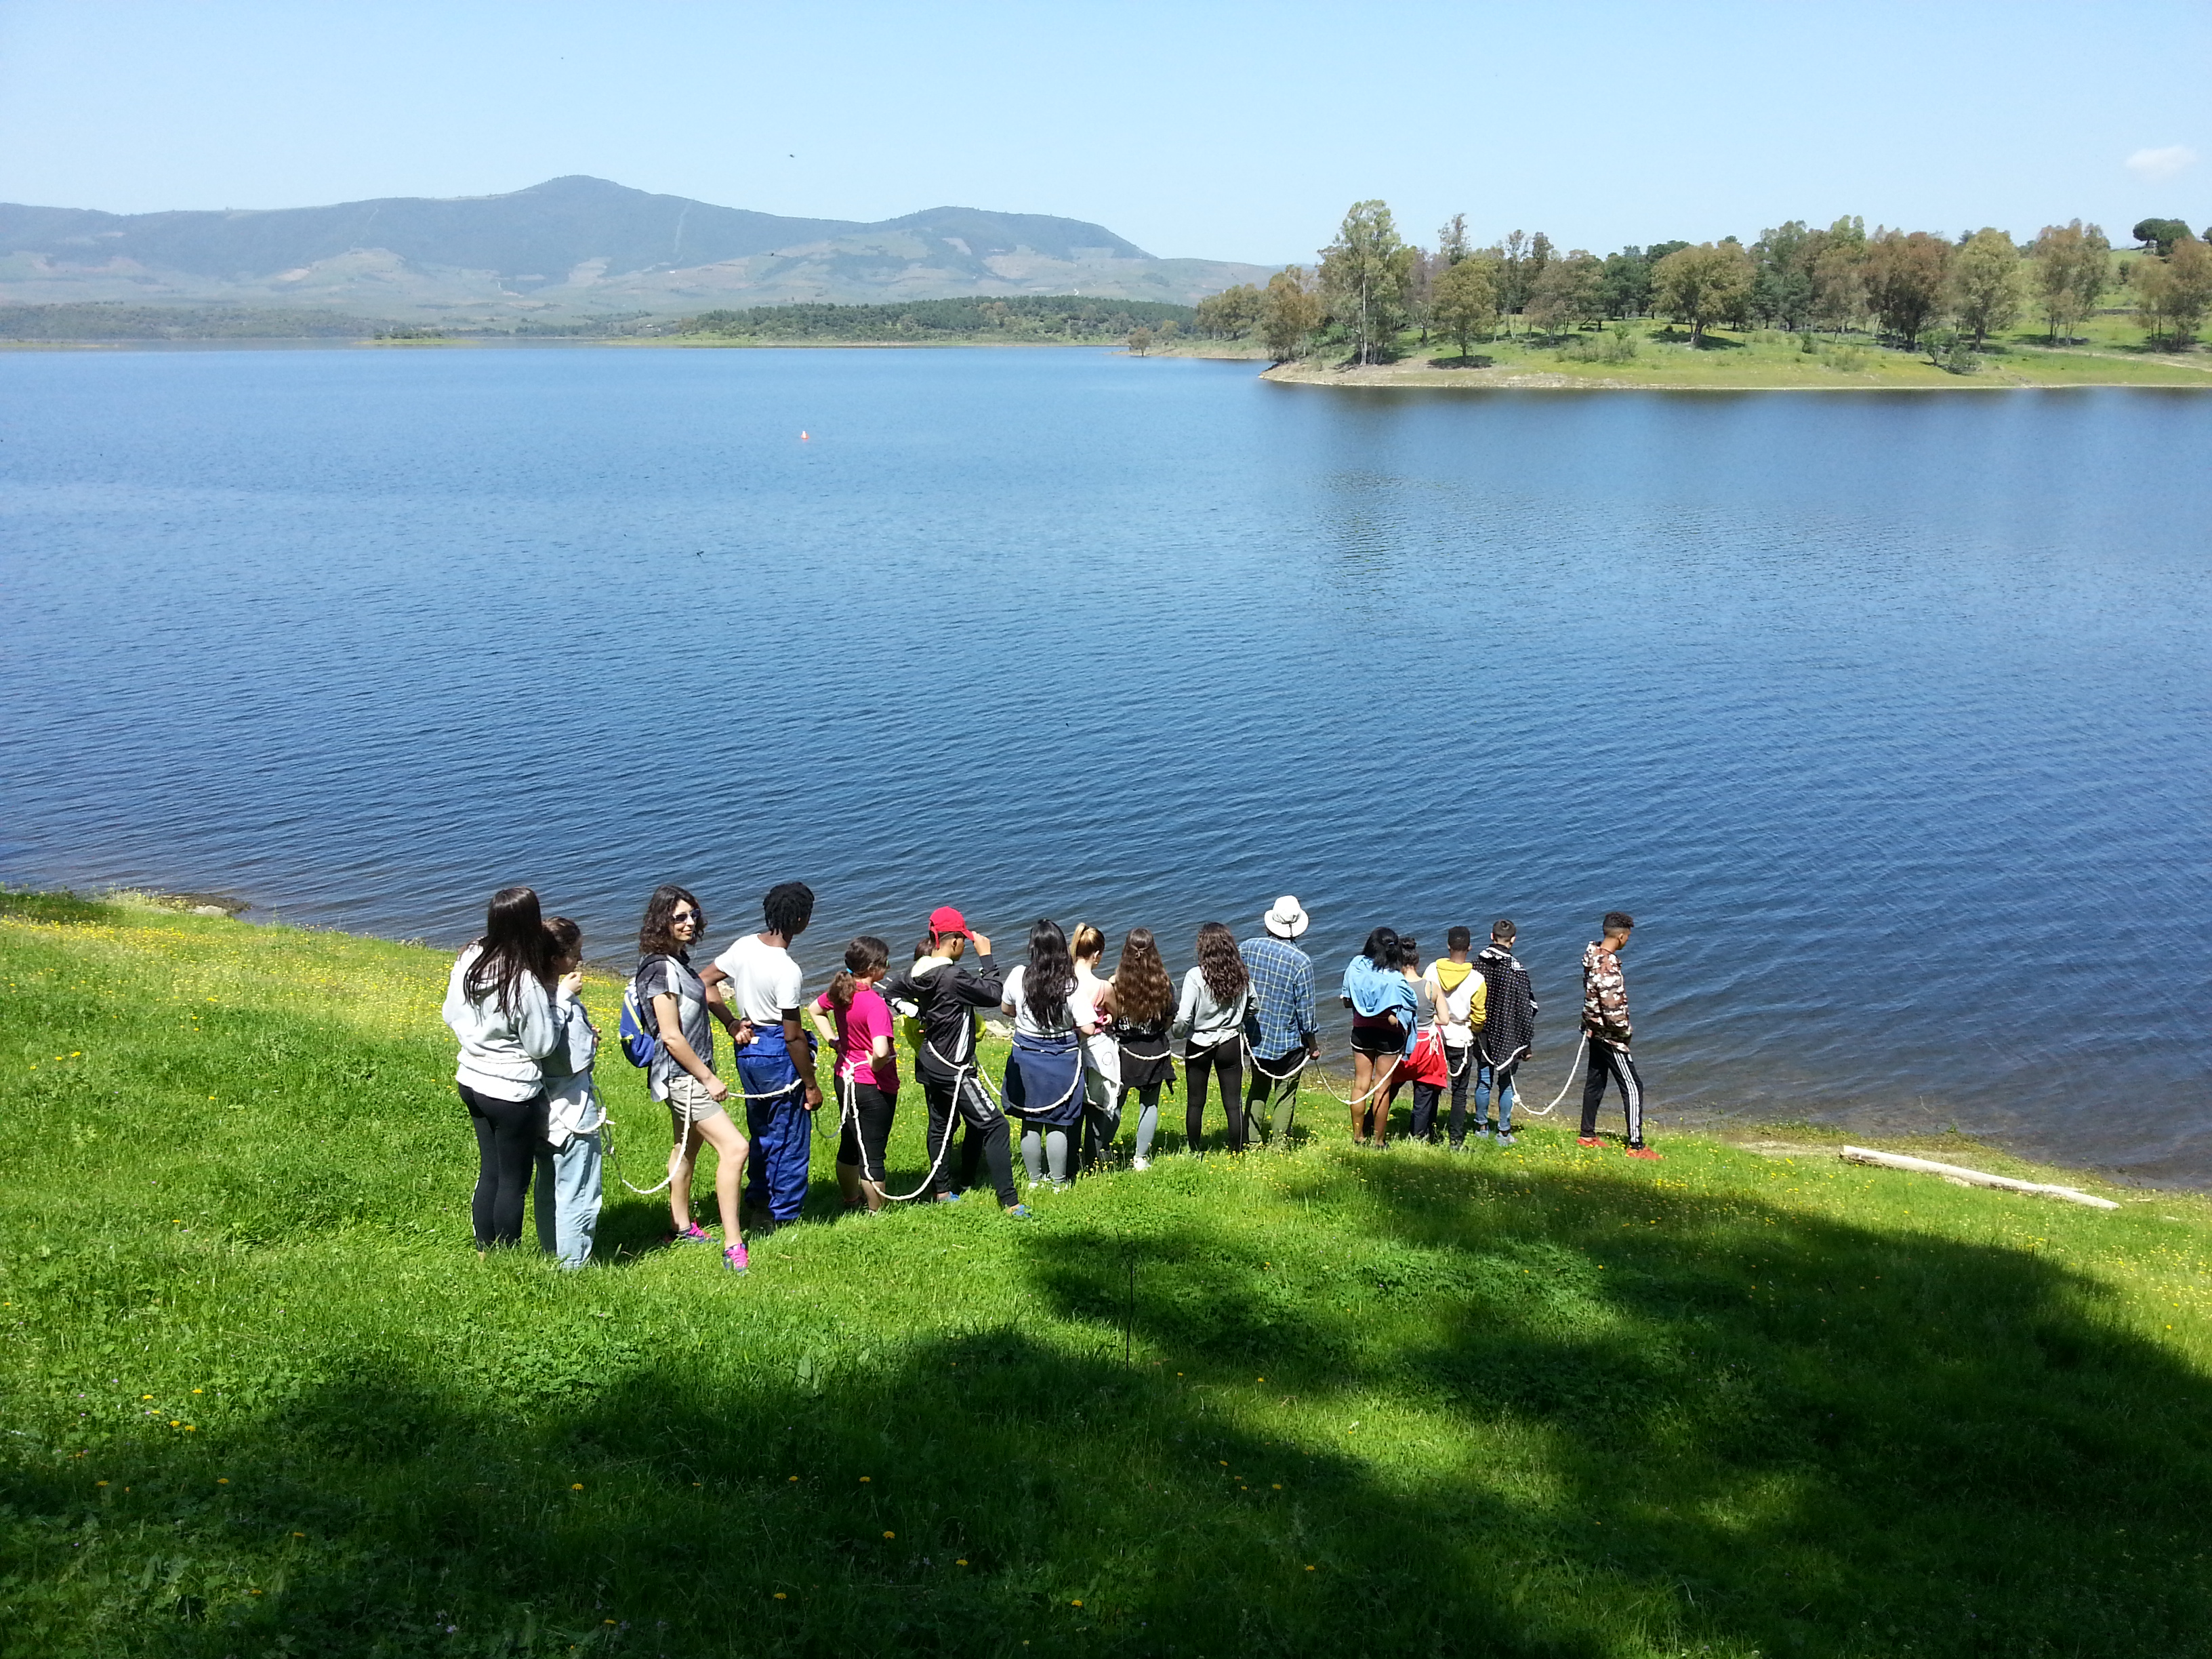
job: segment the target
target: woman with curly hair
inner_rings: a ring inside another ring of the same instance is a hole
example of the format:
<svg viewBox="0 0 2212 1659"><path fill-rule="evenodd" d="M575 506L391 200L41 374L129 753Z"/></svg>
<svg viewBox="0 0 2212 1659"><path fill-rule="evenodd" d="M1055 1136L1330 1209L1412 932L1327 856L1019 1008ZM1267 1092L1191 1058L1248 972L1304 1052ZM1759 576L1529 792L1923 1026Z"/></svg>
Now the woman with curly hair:
<svg viewBox="0 0 2212 1659"><path fill-rule="evenodd" d="M712 1001L690 957L707 924L696 896L681 886L668 883L656 889L648 900L639 931L639 963L631 984L642 1023L658 1041L647 1074L649 1095L667 1104L674 1138L669 1160L672 1242L694 1244L709 1242L710 1236L691 1217L692 1183L700 1147L709 1145L717 1153L716 1196L722 1223L724 1261L732 1271L746 1272L750 1258L740 1232L740 1194L750 1145L726 1110L729 1087L714 1069L714 1023L720 1018L740 1046L745 1035L742 1024L725 1004Z"/></svg>
<svg viewBox="0 0 2212 1659"><path fill-rule="evenodd" d="M1096 1018L1089 1005L1076 999L1078 978L1066 935L1055 921L1041 918L1030 930L1028 962L1010 970L1005 981L1001 1010L1013 1018L1014 1032L1002 1087L1004 1111L1023 1123L1022 1152L1031 1185L1048 1177L1054 1188L1068 1184L1073 1166L1071 1139L1085 1110L1079 1037L1096 1033Z"/></svg>
<svg viewBox="0 0 2212 1659"><path fill-rule="evenodd" d="M1124 1108L1132 1091L1140 1099L1132 1169L1142 1172L1151 1168L1151 1154L1158 1127L1159 1097L1162 1085L1173 1086L1173 1063L1168 1032L1176 1011L1176 994L1152 930L1139 926L1128 931L1115 972L1101 999L1112 1018L1121 1085L1118 1108Z"/></svg>
<svg viewBox="0 0 2212 1659"><path fill-rule="evenodd" d="M1200 1150L1209 1078L1218 1079L1228 1127L1228 1149L1240 1153L1246 1145L1243 1109L1243 1029L1250 999L1249 977L1230 928L1218 921L1202 925L1196 937L1197 964L1186 974L1170 1036L1186 1044L1187 1148L1194 1153Z"/></svg>

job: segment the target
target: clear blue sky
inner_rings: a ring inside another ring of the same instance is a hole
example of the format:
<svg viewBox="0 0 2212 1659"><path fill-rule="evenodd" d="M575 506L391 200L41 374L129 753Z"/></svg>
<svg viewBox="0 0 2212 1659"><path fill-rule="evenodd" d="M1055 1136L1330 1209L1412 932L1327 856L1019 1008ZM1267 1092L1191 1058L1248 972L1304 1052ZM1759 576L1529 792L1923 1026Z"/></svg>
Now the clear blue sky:
<svg viewBox="0 0 2212 1659"><path fill-rule="evenodd" d="M1840 214L1949 232L1990 222L2021 234L2080 215L2118 234L2149 213L2212 222L2212 6L2204 0L2111 0L2094 4L1870 3L1484 4L801 4L370 0L0 0L0 200L116 210L300 205L376 196L489 194L572 172L767 212L873 220L943 204L1060 214L1102 222L1157 253L1278 261L1309 258L1352 199L1381 196L1419 240L1455 210L1485 241L1517 226L1601 252L1625 242L1755 234L1790 216L1824 222Z"/></svg>

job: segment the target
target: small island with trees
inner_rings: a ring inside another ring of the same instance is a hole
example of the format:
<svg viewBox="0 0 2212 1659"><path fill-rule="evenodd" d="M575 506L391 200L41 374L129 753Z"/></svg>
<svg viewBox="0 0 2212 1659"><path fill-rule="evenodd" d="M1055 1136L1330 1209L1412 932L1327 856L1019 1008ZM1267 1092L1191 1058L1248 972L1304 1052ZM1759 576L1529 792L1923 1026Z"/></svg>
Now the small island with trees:
<svg viewBox="0 0 2212 1659"><path fill-rule="evenodd" d="M2212 304L2212 226L2200 237L2182 220L2145 219L2132 229L2136 247L2117 252L2097 224L2048 225L2027 246L1993 227L1951 236L1838 220L1823 230L1791 220L1753 241L1667 241L1600 256L1516 229L1490 246L1474 246L1462 214L1440 228L1433 251L1405 241L1382 201L1354 204L1313 267L1293 266L1202 300L1179 353L1266 358L1270 379L1329 384L1715 389L2137 385L2212 386L2212 356L2197 344ZM1133 350L1159 349L1157 339L1131 340Z"/></svg>

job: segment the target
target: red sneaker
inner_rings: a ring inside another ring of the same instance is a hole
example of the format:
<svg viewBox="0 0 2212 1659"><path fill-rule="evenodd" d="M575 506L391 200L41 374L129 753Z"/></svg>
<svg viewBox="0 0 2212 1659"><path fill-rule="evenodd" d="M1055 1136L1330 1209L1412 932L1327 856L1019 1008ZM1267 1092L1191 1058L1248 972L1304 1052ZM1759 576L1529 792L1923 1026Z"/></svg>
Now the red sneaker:
<svg viewBox="0 0 2212 1659"><path fill-rule="evenodd" d="M1601 1148L1605 1144L1599 1137L1582 1136L1577 1138L1577 1146L1588 1148Z"/></svg>
<svg viewBox="0 0 2212 1659"><path fill-rule="evenodd" d="M1635 1145L1624 1149L1627 1156L1648 1161L1660 1161L1662 1156L1647 1146Z"/></svg>

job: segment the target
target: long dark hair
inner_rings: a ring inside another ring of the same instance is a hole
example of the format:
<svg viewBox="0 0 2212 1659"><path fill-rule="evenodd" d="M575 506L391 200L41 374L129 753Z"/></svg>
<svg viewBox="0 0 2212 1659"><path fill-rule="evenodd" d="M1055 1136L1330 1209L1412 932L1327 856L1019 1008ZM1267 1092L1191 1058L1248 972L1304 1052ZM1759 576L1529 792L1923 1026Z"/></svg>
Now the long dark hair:
<svg viewBox="0 0 2212 1659"><path fill-rule="evenodd" d="M1395 930L1387 927L1378 927L1370 933L1362 948L1362 954L1377 969L1387 970L1400 968L1402 963L1400 939Z"/></svg>
<svg viewBox="0 0 2212 1659"><path fill-rule="evenodd" d="M477 941L478 953L464 975L463 993L473 1004L494 996L502 1015L513 1018L519 984L525 975L534 977L543 985L549 982L552 942L543 921L539 900L534 890L524 885L501 888L489 902L483 935Z"/></svg>
<svg viewBox="0 0 2212 1659"><path fill-rule="evenodd" d="M685 953L683 945L674 935L672 915L678 903L689 903L697 915L696 939L705 938L707 925L702 906L690 890L674 884L665 884L655 889L647 902L639 934L639 952L641 958L659 955L683 957Z"/></svg>
<svg viewBox="0 0 2212 1659"><path fill-rule="evenodd" d="M1028 964L1024 981L1024 998L1033 1022L1048 1030L1067 1022L1069 1000L1076 981L1071 953L1061 927L1051 919L1039 919L1030 929Z"/></svg>
<svg viewBox="0 0 2212 1659"><path fill-rule="evenodd" d="M1249 975L1238 951L1234 934L1225 925L1214 921L1202 925L1196 936L1197 961L1204 981L1216 1004L1225 1008L1243 994L1249 983Z"/></svg>
<svg viewBox="0 0 2212 1659"><path fill-rule="evenodd" d="M1116 1018L1125 1024L1139 1027L1150 1025L1169 1014L1174 1005L1174 989L1152 930L1142 927L1132 928L1126 937L1113 978L1113 1001Z"/></svg>
<svg viewBox="0 0 2212 1659"><path fill-rule="evenodd" d="M847 946L843 957L844 968L834 975L826 990L830 1000L841 1012L849 1010L857 988L858 975L881 972L889 963L889 945L878 937L857 935Z"/></svg>

